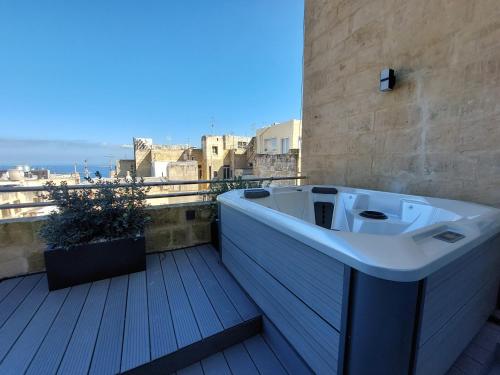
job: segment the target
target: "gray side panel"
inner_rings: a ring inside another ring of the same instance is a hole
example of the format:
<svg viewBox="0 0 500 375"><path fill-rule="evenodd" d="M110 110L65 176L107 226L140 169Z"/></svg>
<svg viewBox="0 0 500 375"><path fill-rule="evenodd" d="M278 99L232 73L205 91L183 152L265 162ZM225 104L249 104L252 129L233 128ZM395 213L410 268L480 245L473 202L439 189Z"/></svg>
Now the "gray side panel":
<svg viewBox="0 0 500 375"><path fill-rule="evenodd" d="M351 269L349 305L349 315L346 323L347 329L343 367L343 372L353 375L375 374L404 375L411 373L415 339L415 329L418 316L418 309L422 286L419 282L397 282L379 279Z"/></svg>
<svg viewBox="0 0 500 375"><path fill-rule="evenodd" d="M467 255L457 260L428 278L423 311L421 335L417 360L417 374L440 374L448 369L482 326L495 307L499 284L500 274L500 236L487 242Z"/></svg>
<svg viewBox="0 0 500 375"><path fill-rule="evenodd" d="M222 206L222 234L226 237L248 256L300 299L309 307L338 330L340 330L344 267L342 263L309 247L304 244L228 207Z"/></svg>
<svg viewBox="0 0 500 375"><path fill-rule="evenodd" d="M224 263L234 276L259 306L267 316L276 326L313 370L319 373L336 373L339 342L339 333L324 320L256 263L230 242L226 237L222 238L223 259Z"/></svg>

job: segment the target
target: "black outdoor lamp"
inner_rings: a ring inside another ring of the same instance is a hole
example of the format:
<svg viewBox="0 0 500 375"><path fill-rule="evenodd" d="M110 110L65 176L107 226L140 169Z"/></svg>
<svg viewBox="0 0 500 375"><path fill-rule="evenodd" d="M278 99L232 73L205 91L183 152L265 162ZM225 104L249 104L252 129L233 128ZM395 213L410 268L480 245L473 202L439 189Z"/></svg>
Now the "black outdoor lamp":
<svg viewBox="0 0 500 375"><path fill-rule="evenodd" d="M392 91L396 81L395 73L393 69L389 68L385 68L387 69L382 70L380 74L380 91Z"/></svg>

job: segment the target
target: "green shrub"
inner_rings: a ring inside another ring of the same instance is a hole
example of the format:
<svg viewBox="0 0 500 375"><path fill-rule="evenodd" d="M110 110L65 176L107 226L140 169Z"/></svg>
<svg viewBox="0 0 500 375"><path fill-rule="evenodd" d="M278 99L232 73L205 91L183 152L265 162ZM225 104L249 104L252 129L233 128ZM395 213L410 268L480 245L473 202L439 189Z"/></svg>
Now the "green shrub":
<svg viewBox="0 0 500 375"><path fill-rule="evenodd" d="M48 194L43 197L54 201L58 209L51 213L47 221L40 230L40 234L49 246L69 249L77 245L114 239L135 237L144 233L144 228L149 219L146 213L146 195L149 189L141 184L143 180L138 181L134 176L129 182L129 187L121 186L122 182L118 178L111 181L106 181L101 178L100 174L96 172L97 180L88 179L89 184L77 190L69 190L66 181L58 185L50 181L45 184Z"/></svg>
<svg viewBox="0 0 500 375"><path fill-rule="evenodd" d="M241 176L237 176L233 180L226 182L210 183L210 192L212 201L215 203L218 195L222 194L231 190L238 189L259 188L262 186L262 182L256 181L248 181L244 180ZM218 214L217 206L214 204L212 208L212 219L217 218L217 212Z"/></svg>

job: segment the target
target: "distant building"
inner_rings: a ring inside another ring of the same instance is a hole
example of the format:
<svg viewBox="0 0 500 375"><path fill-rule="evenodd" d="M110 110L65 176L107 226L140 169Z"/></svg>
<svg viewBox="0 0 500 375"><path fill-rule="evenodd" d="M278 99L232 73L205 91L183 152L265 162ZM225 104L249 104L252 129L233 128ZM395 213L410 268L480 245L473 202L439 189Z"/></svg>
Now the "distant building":
<svg viewBox="0 0 500 375"><path fill-rule="evenodd" d="M253 170L253 175L260 177L279 177L300 176L301 138L302 123L301 120L290 120L283 123L276 123L269 126L258 129L256 135L256 143L255 152L250 160ZM286 185L292 182L285 179L283 182L276 182L273 184L282 184Z"/></svg>
<svg viewBox="0 0 500 375"><path fill-rule="evenodd" d="M202 179L212 179L216 178L225 179L233 178L235 169L245 168L248 163L248 159L246 153L251 137L230 135L204 135L201 140L203 157L202 166Z"/></svg>
<svg viewBox="0 0 500 375"><path fill-rule="evenodd" d="M168 170L169 164L174 162L178 163L190 161L197 161L201 170L202 160L202 153L199 149L186 145L154 145L152 138L134 138L133 142L134 146L134 166L138 177L161 177L168 178ZM120 160L119 163L123 164L127 164L126 160ZM119 176L127 175L122 169Z"/></svg>
<svg viewBox="0 0 500 375"><path fill-rule="evenodd" d="M258 129L256 133L257 150L257 154L287 154L291 149L299 150L301 141L302 121L293 119L282 123L277 123Z"/></svg>
<svg viewBox="0 0 500 375"><path fill-rule="evenodd" d="M121 160L116 160L115 171L115 176L121 178L123 178L131 176L135 170L135 160L133 159L119 159Z"/></svg>
<svg viewBox="0 0 500 375"><path fill-rule="evenodd" d="M0 180L0 186L7 187L41 186L48 181L52 181L57 184L59 184L64 181L71 185L80 183L80 178L79 174L52 174L46 169L31 170L25 166L20 166L7 170L2 176ZM20 192L0 193L0 204L10 204L35 203L45 201L44 194L37 192L22 191ZM55 208L52 207L30 207L24 208L0 209L0 219L6 219L28 217L46 215Z"/></svg>

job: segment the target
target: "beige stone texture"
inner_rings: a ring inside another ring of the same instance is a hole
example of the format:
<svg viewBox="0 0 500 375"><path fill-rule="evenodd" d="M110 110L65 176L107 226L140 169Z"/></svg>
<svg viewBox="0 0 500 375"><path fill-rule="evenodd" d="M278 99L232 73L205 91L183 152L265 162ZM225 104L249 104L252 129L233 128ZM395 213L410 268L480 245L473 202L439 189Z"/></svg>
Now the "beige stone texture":
<svg viewBox="0 0 500 375"><path fill-rule="evenodd" d="M314 184L327 183L459 199L500 206L500 6L496 0L306 0L305 19L303 106L302 172ZM395 90L386 93L378 91L380 70L389 67L395 69L397 80Z"/></svg>

